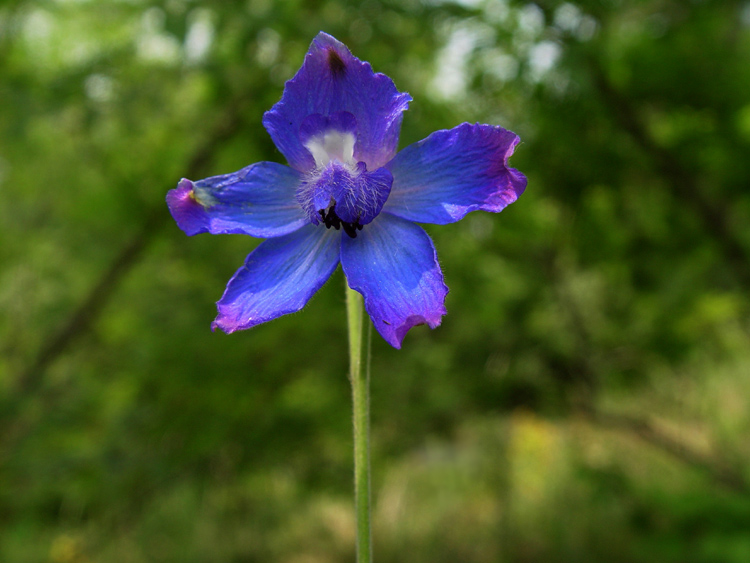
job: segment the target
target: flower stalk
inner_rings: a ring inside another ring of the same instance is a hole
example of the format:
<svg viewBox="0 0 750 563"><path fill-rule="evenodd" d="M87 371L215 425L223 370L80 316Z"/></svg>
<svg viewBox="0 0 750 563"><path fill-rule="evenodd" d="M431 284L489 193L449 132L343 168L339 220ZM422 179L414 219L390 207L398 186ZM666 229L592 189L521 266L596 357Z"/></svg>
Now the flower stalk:
<svg viewBox="0 0 750 563"><path fill-rule="evenodd" d="M371 527L370 516L370 450L369 437L370 431L369 402L370 351L371 331L368 327L366 342L363 342L363 312L364 306L362 294L346 286L346 296L349 337L350 367L349 375L352 388L354 440L354 474L356 533L356 563L372 563ZM363 363L363 352L365 356Z"/></svg>

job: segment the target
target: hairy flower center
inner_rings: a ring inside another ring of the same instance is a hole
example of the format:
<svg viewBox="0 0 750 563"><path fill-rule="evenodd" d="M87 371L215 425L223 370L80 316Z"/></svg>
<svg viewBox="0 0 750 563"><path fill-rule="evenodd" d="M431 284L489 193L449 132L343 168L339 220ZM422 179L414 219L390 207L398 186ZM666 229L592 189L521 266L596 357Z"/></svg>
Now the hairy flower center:
<svg viewBox="0 0 750 563"><path fill-rule="evenodd" d="M313 158L315 166L298 187L296 198L314 225L324 224L328 228L343 229L350 237L355 238L358 231L375 218L382 208L390 192L392 181L392 174L385 167L369 172L365 162L359 162L354 156L357 133L356 119L351 113L343 111L331 115L313 114L306 117L299 128L300 141Z"/></svg>

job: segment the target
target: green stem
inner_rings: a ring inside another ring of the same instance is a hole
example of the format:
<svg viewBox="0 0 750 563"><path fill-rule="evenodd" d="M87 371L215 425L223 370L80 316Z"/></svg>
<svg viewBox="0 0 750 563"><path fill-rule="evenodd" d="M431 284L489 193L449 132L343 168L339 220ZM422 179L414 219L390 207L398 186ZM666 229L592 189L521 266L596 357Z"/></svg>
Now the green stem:
<svg viewBox="0 0 750 563"><path fill-rule="evenodd" d="M371 324L367 331L366 354L364 370L362 365L363 341L363 299L361 295L347 286L346 291L347 312L349 331L350 370L349 375L352 387L354 435L354 472L356 531L356 563L372 563L372 554L370 512L370 462L369 439L370 428L369 419L369 387Z"/></svg>

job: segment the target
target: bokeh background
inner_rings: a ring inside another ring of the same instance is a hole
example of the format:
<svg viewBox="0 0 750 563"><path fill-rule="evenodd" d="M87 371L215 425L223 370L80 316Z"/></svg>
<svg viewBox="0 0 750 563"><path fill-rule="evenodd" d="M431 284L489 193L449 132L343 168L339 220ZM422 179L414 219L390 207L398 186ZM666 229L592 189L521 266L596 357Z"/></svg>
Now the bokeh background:
<svg viewBox="0 0 750 563"><path fill-rule="evenodd" d="M258 241L245 236L185 236L172 222L163 199L179 178L223 174L260 160L284 161L260 124L320 29L334 35L415 98L404 118L401 147L466 120L504 125L523 138L511 163L529 176L527 193L499 215L474 213L455 225L426 228L434 238L450 292L440 329L415 328L398 352L374 336L372 389L374 533L379 562L750 562L750 2L732 0L346 1L17 0L0 3L0 560L9 563L180 562L348 562L353 560L352 454L343 280L340 270L302 312L232 337L208 330L224 285Z"/></svg>

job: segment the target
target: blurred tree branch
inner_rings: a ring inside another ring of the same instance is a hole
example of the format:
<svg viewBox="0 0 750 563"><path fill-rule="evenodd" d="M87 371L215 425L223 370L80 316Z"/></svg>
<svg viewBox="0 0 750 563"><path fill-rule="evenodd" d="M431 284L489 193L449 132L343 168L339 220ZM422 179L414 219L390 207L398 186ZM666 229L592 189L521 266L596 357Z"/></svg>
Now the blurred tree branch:
<svg viewBox="0 0 750 563"><path fill-rule="evenodd" d="M650 422L644 419L624 414L603 412L590 405L584 404L579 406L577 412L593 425L631 435L669 454L676 459L705 473L715 482L732 492L750 496L750 486L742 474L723 460L700 453L689 446L666 434Z"/></svg>
<svg viewBox="0 0 750 563"><path fill-rule="evenodd" d="M750 496L750 485L741 472L734 468L723 458L700 453L691 446L668 435L645 418L603 411L595 406L597 392L602 385L600 370L590 361L597 347L591 342L591 330L580 310L580 305L564 283L564 273L558 260L551 259L547 266L549 279L560 304L566 312L570 329L578 341L575 357L549 357L546 364L568 388L573 411L593 425L631 435L664 452L686 465L694 468L709 476L711 480L730 491Z"/></svg>
<svg viewBox="0 0 750 563"><path fill-rule="evenodd" d="M16 378L15 390L18 395L27 395L39 389L43 381L45 370L82 335L89 329L117 288L119 283L137 263L155 236L170 218L166 205L162 202L148 212L142 226L134 236L122 246L110 264L77 308L73 310L57 331L43 344L33 363ZM218 119L205 141L195 151L185 166L185 176L193 178L201 176L220 144L236 133L241 125L240 110L242 101L236 100L229 104L223 116Z"/></svg>
<svg viewBox="0 0 750 563"><path fill-rule="evenodd" d="M645 127L632 102L615 87L597 58L589 55L588 59L592 78L602 101L620 125L649 158L651 158L659 171L669 183L675 196L690 205L702 222L706 230L718 244L739 282L745 286L750 286L750 251L741 244L732 230L730 206L711 199L703 192L695 175L687 170L673 152L659 145Z"/></svg>

